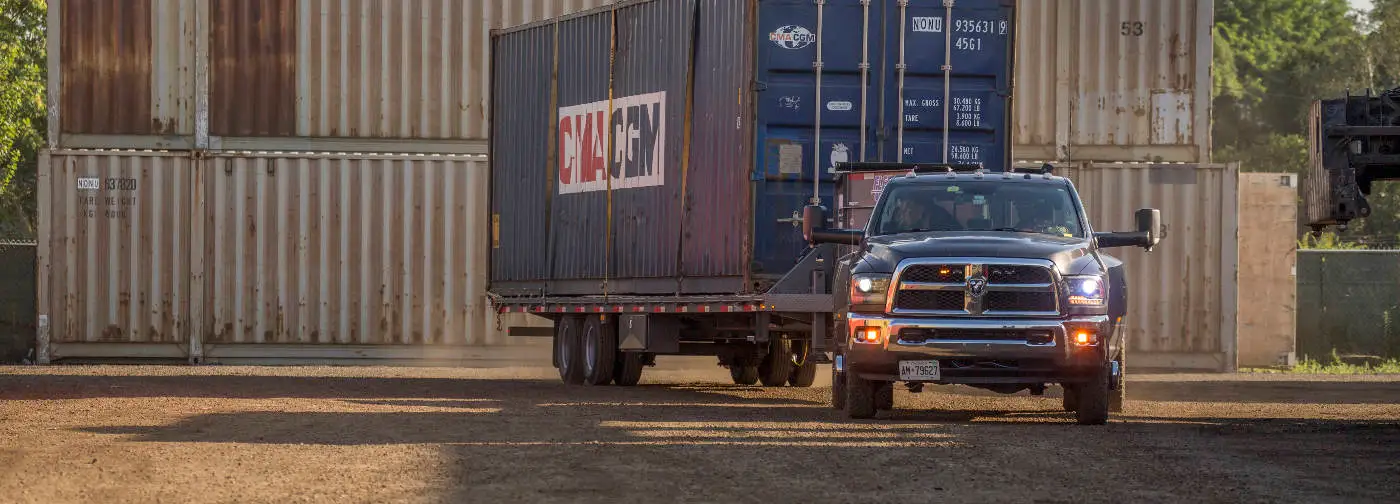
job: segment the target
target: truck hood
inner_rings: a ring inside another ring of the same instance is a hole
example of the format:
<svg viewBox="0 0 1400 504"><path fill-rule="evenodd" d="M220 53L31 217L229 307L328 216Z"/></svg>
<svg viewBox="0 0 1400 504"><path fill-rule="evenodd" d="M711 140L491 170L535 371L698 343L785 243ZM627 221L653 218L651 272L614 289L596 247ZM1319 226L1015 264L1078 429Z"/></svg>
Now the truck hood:
<svg viewBox="0 0 1400 504"><path fill-rule="evenodd" d="M859 270L891 272L903 259L925 257L979 257L1041 259L1053 261L1061 274L1082 274L1102 271L1103 266L1094 255L1090 239L1070 238L1031 233L993 232L936 232L932 233L911 233L870 238L867 242L866 254Z"/></svg>

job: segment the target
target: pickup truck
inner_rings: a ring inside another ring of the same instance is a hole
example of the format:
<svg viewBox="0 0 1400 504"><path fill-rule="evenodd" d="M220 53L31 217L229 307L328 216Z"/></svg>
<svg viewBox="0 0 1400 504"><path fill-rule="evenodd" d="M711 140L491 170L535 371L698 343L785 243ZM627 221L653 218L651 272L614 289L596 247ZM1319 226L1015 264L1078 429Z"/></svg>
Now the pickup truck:
<svg viewBox="0 0 1400 504"><path fill-rule="evenodd" d="M893 407L893 388L899 381L916 394L929 384L961 384L1007 394L1025 391L1040 396L1051 383L1063 386L1064 410L1075 412L1079 424L1103 424L1122 404L1126 344L1123 332L1128 292L1122 262L1104 252L1108 248L1134 246L1150 250L1160 239L1160 211L1151 208L1136 212L1137 232L1094 232L1071 180L1054 175L1048 165L1036 173L963 171L903 174L888 177L862 229L822 229L824 209L809 205L804 215L804 233L810 243L846 245L835 269L832 292L841 293L835 316L832 404L852 418L868 418Z"/></svg>

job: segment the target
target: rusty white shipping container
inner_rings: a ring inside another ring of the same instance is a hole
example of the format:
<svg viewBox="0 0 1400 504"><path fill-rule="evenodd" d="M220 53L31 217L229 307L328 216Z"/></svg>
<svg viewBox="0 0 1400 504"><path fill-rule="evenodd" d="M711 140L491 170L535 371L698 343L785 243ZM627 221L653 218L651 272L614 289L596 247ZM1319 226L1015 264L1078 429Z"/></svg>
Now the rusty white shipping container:
<svg viewBox="0 0 1400 504"><path fill-rule="evenodd" d="M1209 163L1210 159L1210 134L1214 0L1019 0L1014 119L1014 156L1019 160L1117 161Z"/></svg>
<svg viewBox="0 0 1400 504"><path fill-rule="evenodd" d="M455 356L453 348L505 342L485 297L486 229L487 168L483 158L469 156L225 154L196 158L184 152L54 151L44 152L40 174L39 310L41 353L48 357L189 357L194 358L316 356L414 358Z"/></svg>
<svg viewBox="0 0 1400 504"><path fill-rule="evenodd" d="M605 0L50 0L50 145L67 147L183 149L328 150L481 153L489 131L490 31L608 4ZM1212 0L1018 0L1013 157L1020 160L1199 162L1209 161Z"/></svg>
<svg viewBox="0 0 1400 504"><path fill-rule="evenodd" d="M1239 165L1077 163L1064 165L1064 174L1074 182L1096 231L1124 231L1136 229L1133 213L1140 208L1160 208L1165 231L1161 244L1150 253L1139 249L1121 249L1114 254L1125 262L1129 277L1128 316L1129 366L1179 368L1224 371L1234 368L1238 314L1239 216Z"/></svg>

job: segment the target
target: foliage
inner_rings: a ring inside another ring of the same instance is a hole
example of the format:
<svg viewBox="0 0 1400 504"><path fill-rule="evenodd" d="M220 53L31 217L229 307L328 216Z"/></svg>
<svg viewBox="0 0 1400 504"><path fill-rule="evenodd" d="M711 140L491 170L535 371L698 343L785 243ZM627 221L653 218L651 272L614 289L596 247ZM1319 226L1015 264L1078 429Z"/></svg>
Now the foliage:
<svg viewBox="0 0 1400 504"><path fill-rule="evenodd" d="M1293 367L1279 368L1246 369L1245 372L1268 373L1322 374L1341 375L1400 374L1400 359L1390 359L1386 360L1370 359L1358 364L1348 362L1333 349L1327 361L1316 360L1308 357L1303 357Z"/></svg>
<svg viewBox="0 0 1400 504"><path fill-rule="evenodd" d="M0 237L11 238L32 236L35 211L35 177L38 151L42 146L46 124L45 87L46 79L45 24L47 4L45 0L0 0Z"/></svg>
<svg viewBox="0 0 1400 504"><path fill-rule="evenodd" d="M1321 236L1315 237L1310 233L1304 234L1298 244L1298 249L1327 250L1350 250L1360 249L1365 248L1358 244L1346 241L1338 237L1337 233L1329 232L1323 232Z"/></svg>

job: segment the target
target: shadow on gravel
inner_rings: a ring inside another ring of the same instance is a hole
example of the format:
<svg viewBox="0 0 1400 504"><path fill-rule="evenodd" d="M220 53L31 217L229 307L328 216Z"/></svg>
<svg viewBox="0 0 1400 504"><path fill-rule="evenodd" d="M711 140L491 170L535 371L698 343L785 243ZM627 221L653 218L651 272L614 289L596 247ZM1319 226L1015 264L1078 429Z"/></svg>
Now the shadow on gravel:
<svg viewBox="0 0 1400 504"><path fill-rule="evenodd" d="M1128 395L1130 400L1159 401L1245 403L1351 404L1400 404L1400 381L1382 382L1367 382L1363 381L1341 382L1271 380L1267 381L1221 381L1143 382L1128 382Z"/></svg>

